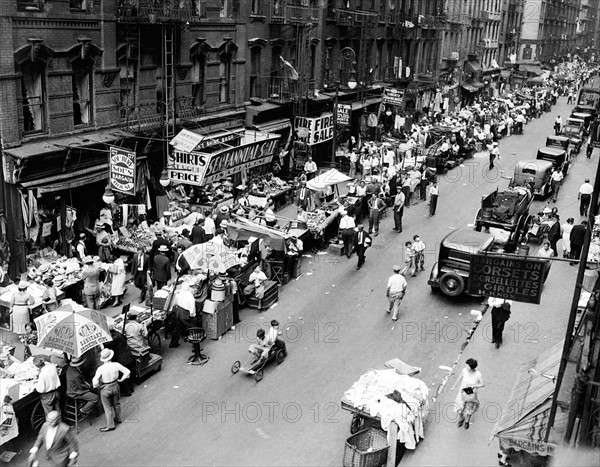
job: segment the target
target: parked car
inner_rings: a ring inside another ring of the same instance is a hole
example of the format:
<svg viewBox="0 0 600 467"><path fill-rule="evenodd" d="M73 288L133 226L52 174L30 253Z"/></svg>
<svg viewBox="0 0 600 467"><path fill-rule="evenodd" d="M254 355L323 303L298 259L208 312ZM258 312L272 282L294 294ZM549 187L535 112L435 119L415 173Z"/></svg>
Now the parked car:
<svg viewBox="0 0 600 467"><path fill-rule="evenodd" d="M590 135L589 134L590 128L594 118L593 118L592 114L585 112L573 112L570 118L574 118L579 119L584 121L584 126L583 130L584 132L584 136Z"/></svg>
<svg viewBox="0 0 600 467"><path fill-rule="evenodd" d="M562 136L548 135L546 141L546 147L554 147L564 149L570 156L574 156L577 152L571 143L568 137Z"/></svg>
<svg viewBox="0 0 600 467"><path fill-rule="evenodd" d="M540 160L544 160L552 162L555 168L562 170L565 177L567 176L570 167L571 159L570 154L562 148L548 147L538 148L537 156L536 159Z"/></svg>
<svg viewBox="0 0 600 467"><path fill-rule="evenodd" d="M447 235L441 242L437 262L433 265L428 282L433 291L441 290L446 295L452 297L459 296L468 289L471 255L491 250L494 246L495 237L491 234L468 229L458 229Z"/></svg>
<svg viewBox="0 0 600 467"><path fill-rule="evenodd" d="M561 135L568 138L576 154L579 154L583 145L584 138L583 131L579 126L565 125L562 130Z"/></svg>
<svg viewBox="0 0 600 467"><path fill-rule="evenodd" d="M544 160L534 160L530 161L520 161L515 164L514 173L509 186L513 187L518 186L527 186L532 190L534 195L545 197L551 193L551 176L554 166L552 162Z"/></svg>
<svg viewBox="0 0 600 467"><path fill-rule="evenodd" d="M585 136L585 120L571 116L567 118L565 122L565 126L575 126L579 128L584 136Z"/></svg>

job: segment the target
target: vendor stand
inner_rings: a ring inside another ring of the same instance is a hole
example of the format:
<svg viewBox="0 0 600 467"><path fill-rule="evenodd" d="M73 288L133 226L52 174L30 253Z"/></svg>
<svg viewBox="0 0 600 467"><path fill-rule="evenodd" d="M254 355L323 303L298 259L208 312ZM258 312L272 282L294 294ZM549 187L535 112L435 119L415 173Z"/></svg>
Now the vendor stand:
<svg viewBox="0 0 600 467"><path fill-rule="evenodd" d="M367 427L377 427L388 433L387 437L388 442L392 439L404 445L404 449L415 449L417 444L423 437L423 423L427 412L429 390L426 384L420 380L410 375L419 372L418 368L407 365L397 358L385 364L391 368L382 370L371 370L365 374L346 391L341 402L342 409L349 411L353 414L350 430L353 434L368 434L368 430L360 431ZM388 454L388 459L395 458L396 446L394 442L393 447ZM344 462L344 465L363 465Z"/></svg>
<svg viewBox="0 0 600 467"><path fill-rule="evenodd" d="M33 297L35 301L32 305L29 305L29 311L32 319L40 315L44 312L42 297L45 289L44 286L35 282L28 282L28 287L26 291ZM0 289L0 307L9 309L13 294L18 291L18 286L15 284L11 284L6 287ZM57 287L57 300L61 300L65 298L66 294L60 287ZM73 282L75 285L78 281Z"/></svg>

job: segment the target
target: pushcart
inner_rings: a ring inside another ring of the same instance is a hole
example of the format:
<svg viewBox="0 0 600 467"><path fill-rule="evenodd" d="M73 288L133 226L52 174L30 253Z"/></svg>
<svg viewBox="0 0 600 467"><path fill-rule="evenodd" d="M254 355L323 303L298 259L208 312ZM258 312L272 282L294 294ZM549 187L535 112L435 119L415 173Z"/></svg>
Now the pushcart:
<svg viewBox="0 0 600 467"><path fill-rule="evenodd" d="M283 349L272 348L268 351L266 356L261 356L258 360L254 354L250 354L243 366L239 360L234 363L231 368L231 371L234 375L240 371L247 374L252 375L257 383L263 379L263 370L267 363L275 360L279 366L284 361L286 356Z"/></svg>

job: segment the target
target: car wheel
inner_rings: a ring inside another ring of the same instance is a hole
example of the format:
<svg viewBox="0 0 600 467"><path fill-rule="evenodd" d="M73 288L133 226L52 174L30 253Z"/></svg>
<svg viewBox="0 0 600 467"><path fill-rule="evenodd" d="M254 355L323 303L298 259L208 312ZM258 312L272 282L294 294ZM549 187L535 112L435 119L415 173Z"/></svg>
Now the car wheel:
<svg viewBox="0 0 600 467"><path fill-rule="evenodd" d="M465 281L461 276L456 273L452 272L447 272L442 275L439 281L440 288L445 295L452 297L458 296L464 292L465 288Z"/></svg>

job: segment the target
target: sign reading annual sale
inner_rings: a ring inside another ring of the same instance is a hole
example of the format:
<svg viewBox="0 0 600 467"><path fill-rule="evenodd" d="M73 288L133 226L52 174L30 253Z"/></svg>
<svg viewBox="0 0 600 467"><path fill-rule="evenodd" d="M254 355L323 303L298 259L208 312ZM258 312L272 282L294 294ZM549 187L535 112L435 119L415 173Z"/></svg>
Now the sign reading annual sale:
<svg viewBox="0 0 600 467"><path fill-rule="evenodd" d="M136 152L122 148L111 146L109 154L109 177L111 189L126 194L135 195L136 175Z"/></svg>

